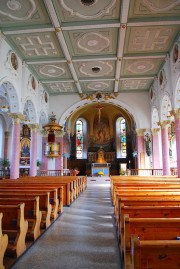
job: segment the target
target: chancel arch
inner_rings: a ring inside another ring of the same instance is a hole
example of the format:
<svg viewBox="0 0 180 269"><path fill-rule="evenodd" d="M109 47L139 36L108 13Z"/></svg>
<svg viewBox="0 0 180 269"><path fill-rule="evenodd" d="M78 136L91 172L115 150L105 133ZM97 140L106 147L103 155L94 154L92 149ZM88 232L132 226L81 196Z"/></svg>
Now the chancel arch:
<svg viewBox="0 0 180 269"><path fill-rule="evenodd" d="M133 152L136 147L136 137L135 130L136 124L132 115L118 106L102 102L93 102L77 109L76 111L71 113L71 115L67 118L66 129L70 133L71 143L71 154L69 158L69 164L70 168L77 167L77 163L78 164L80 170L83 169L83 163L86 162L86 170L85 172L90 174L91 164L96 162L98 158L98 150L103 148L104 152L104 157L106 162L111 164L111 173L116 174L119 169L119 163L125 163L127 168L131 165L132 168L135 164L135 161L133 156ZM126 139L125 148L125 153L120 155L120 139L123 137L120 137L120 130L117 126L117 122L119 118L124 119L124 126L126 126L126 134L123 139ZM83 129L83 138L88 139L83 141L83 151L81 157L77 157L77 134L76 129L77 123L78 121Z"/></svg>

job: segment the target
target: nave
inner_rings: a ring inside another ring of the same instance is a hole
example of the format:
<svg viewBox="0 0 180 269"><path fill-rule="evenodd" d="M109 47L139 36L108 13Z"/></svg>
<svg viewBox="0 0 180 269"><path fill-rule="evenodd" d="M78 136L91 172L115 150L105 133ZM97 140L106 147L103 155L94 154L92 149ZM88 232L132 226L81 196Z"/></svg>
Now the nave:
<svg viewBox="0 0 180 269"><path fill-rule="evenodd" d="M67 269L71 268L94 269L122 269L115 226L114 223L114 209L112 205L110 187L110 183L106 177L93 178L89 177L87 188L70 207L64 207L64 212L36 242L17 260L15 264L11 266L11 269L51 269Z"/></svg>

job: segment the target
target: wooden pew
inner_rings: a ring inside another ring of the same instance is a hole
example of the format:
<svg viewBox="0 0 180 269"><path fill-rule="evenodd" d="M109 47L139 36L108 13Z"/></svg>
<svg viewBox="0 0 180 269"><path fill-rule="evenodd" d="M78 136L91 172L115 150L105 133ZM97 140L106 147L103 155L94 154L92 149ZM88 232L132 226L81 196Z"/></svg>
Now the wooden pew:
<svg viewBox="0 0 180 269"><path fill-rule="evenodd" d="M73 191L72 193L73 185L73 181L71 180L64 182L67 180L58 180L53 178L55 177L31 177L24 177L26 178L21 178L16 180L12 180L8 179L2 180L2 183L6 184L7 183L11 184L20 183L29 185L33 185L42 188L40 187L46 186L54 188L58 188L61 187L63 191L63 195L61 193L61 196L63 196L63 204L65 206L70 206L73 200Z"/></svg>
<svg viewBox="0 0 180 269"><path fill-rule="evenodd" d="M1 192L0 194L0 198L19 198L28 199L33 197L39 196L39 206L40 210L42 213L41 227L42 229L45 225L46 229L51 223L51 218L52 206L49 201L50 199L50 193L48 192L44 192L28 193L24 194L26 193L8 192Z"/></svg>
<svg viewBox="0 0 180 269"><path fill-rule="evenodd" d="M56 220L58 216L59 204L58 194L58 190L54 188L55 189L48 187L41 188L39 187L32 187L21 185L20 187L19 185L17 186L16 184L12 186L7 185L3 186L0 185L0 193L7 192L13 192L13 191L17 193L22 193L26 194L26 193L34 195L41 193L48 192L50 193L50 199L49 201L52 206L51 218L54 220Z"/></svg>
<svg viewBox="0 0 180 269"><path fill-rule="evenodd" d="M124 242L122 246L123 246L123 249L121 249L124 259L124 264L126 269L130 268L130 257L131 245L130 247L131 241L131 236L132 234L136 234L142 240L175 240L180 234L180 218L131 218L127 215L125 215L124 220L124 230L121 238Z"/></svg>
<svg viewBox="0 0 180 269"><path fill-rule="evenodd" d="M148 190L144 191L138 190L136 191L124 191L120 192L120 191L116 193L115 206L114 210L116 218L118 218L120 205L119 204L121 198L130 197L138 198L141 197L159 197L163 198L164 197L175 198L179 197L180 199L180 191L176 190L171 191L169 190Z"/></svg>
<svg viewBox="0 0 180 269"><path fill-rule="evenodd" d="M15 255L18 257L25 251L26 247L26 245L25 240L28 229L28 221L24 219L24 209L25 205L26 204L22 203L18 205L0 205L0 210L3 214L2 228L2 232L8 235L8 245L5 254Z"/></svg>
<svg viewBox="0 0 180 269"><path fill-rule="evenodd" d="M3 214L4 213L0 212L0 269L5 269L4 264L4 255L8 245L8 238L7 234L3 234L2 231L2 224Z"/></svg>
<svg viewBox="0 0 180 269"><path fill-rule="evenodd" d="M4 181L0 182L0 192L2 188L3 189L11 188L20 190L21 189L25 189L38 190L43 191L41 190L49 191L53 189L57 189L57 193L56 195L56 191L51 195L50 199L52 202L53 208L54 206L54 199L56 202L57 207L55 207L54 212L54 218L56 218L58 213L62 213L63 211L63 187L56 184L52 184L32 183L16 180L10 180L8 181Z"/></svg>
<svg viewBox="0 0 180 269"><path fill-rule="evenodd" d="M176 269L180 268L180 241L178 240L143 240L136 235L132 235L131 238L131 269L150 269L148 268L155 269Z"/></svg>
<svg viewBox="0 0 180 269"><path fill-rule="evenodd" d="M35 196L37 197L27 198L28 197L21 198L23 197L17 198L19 197L13 198L0 198L0 205L17 205L23 203L25 203L24 214L25 219L28 221L28 230L26 238L36 240L40 235L41 234L40 227L42 217L42 213L39 208L39 196Z"/></svg>

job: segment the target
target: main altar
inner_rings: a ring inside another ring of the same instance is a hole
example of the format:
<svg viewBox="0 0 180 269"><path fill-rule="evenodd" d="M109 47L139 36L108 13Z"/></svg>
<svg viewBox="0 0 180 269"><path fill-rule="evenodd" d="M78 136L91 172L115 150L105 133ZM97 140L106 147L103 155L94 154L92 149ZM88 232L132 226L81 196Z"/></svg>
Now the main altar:
<svg viewBox="0 0 180 269"><path fill-rule="evenodd" d="M98 158L96 162L97 163L92 163L91 166L91 176L100 176L98 175L105 176L109 176L109 171L111 164L106 162L104 158L104 150L100 148L98 151Z"/></svg>

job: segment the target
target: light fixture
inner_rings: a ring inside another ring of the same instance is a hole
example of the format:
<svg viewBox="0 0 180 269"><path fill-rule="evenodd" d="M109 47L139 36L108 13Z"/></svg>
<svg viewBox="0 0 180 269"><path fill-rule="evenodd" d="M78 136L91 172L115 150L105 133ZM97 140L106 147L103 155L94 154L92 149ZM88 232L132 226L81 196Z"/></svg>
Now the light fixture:
<svg viewBox="0 0 180 269"><path fill-rule="evenodd" d="M0 107L1 109L1 111L5 113L9 111L9 106L8 105L4 105Z"/></svg>

